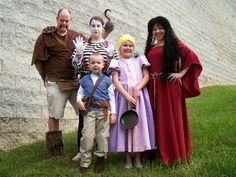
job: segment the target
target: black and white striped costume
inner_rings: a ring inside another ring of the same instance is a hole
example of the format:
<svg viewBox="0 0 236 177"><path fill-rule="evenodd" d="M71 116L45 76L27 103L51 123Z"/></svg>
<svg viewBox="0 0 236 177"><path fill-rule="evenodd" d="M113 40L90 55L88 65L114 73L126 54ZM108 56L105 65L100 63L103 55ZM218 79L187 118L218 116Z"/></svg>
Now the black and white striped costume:
<svg viewBox="0 0 236 177"><path fill-rule="evenodd" d="M114 53L114 56L111 58L108 58L106 49L108 46L108 42L106 39L106 41L98 43L85 43L85 48L84 50L81 58L78 58L76 55L76 49L74 49L74 50L71 57L72 59L72 65L79 74L81 74L85 75L89 73L90 73L89 66L89 59L90 55L96 52L102 54L104 59L105 65L103 69L103 72L106 73L111 60L112 59L118 59L116 50Z"/></svg>

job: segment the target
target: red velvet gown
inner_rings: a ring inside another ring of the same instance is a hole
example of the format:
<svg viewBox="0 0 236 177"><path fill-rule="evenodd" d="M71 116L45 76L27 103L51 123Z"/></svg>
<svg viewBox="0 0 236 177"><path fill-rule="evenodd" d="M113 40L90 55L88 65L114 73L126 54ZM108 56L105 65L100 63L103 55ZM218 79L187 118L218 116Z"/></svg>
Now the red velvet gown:
<svg viewBox="0 0 236 177"><path fill-rule="evenodd" d="M191 153L192 150L191 143L190 131L186 106L185 99L186 98L195 96L200 95L200 90L198 82L198 78L202 70L202 67L198 58L194 52L186 46L179 40L179 45L182 55L182 65L181 70L185 69L186 67L191 66L186 74L182 79L182 84L179 80L174 83L166 82L165 83L159 75L157 74L162 72L162 63L163 47L157 47L150 50L147 57L151 65L150 68L150 74L149 93L154 114L155 123L156 127L156 137L161 160L163 164L167 165L177 163L175 162L187 163L187 158ZM153 79L153 73L156 73L156 77Z"/></svg>

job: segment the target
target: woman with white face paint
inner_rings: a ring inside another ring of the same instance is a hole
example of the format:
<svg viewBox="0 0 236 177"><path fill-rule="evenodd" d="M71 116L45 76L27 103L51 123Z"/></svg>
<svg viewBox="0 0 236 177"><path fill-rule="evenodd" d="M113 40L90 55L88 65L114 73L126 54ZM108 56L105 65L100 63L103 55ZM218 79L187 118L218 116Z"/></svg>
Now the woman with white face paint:
<svg viewBox="0 0 236 177"><path fill-rule="evenodd" d="M72 65L82 77L85 75L90 73L89 66L89 58L92 53L98 52L103 55L104 59L105 65L103 69L103 73L107 74L107 69L110 63L111 59L117 59L117 54L112 44L109 44L107 40L104 40L102 35L104 30L103 25L104 27L104 22L102 18L98 16L95 16L90 19L89 25L91 33L91 35L87 42L83 41L81 40L83 39L77 39L76 43L74 41L75 45L81 45L80 49L75 49L72 55Z"/></svg>
<svg viewBox="0 0 236 177"><path fill-rule="evenodd" d="M100 53L103 57L105 64L102 72L108 76L107 69L112 59L117 59L118 57L113 45L108 43L108 41L103 39L104 26L104 22L102 18L98 16L95 16L90 19L89 25L91 33L89 40L84 42L82 38L77 38L74 42L76 48L75 48L73 53L71 57L72 59L72 65L79 74L80 75L80 79L91 72L89 68L89 65L90 55L94 53ZM83 117L81 114L79 119L78 136L78 151L77 155L72 160L76 161L80 160L80 150L79 152L80 144L80 140L82 136L83 122Z"/></svg>
<svg viewBox="0 0 236 177"><path fill-rule="evenodd" d="M99 43L99 41L104 41L104 40L101 35L102 34L103 26L101 21L94 19L93 18L90 22L90 28L93 39L94 40L96 41L97 39Z"/></svg>

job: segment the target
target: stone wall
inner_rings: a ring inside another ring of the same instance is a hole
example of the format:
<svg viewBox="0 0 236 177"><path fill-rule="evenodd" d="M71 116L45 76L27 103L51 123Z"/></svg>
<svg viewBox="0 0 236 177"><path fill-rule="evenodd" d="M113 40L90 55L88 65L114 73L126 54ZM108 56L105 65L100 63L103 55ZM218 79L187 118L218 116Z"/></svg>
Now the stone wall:
<svg viewBox="0 0 236 177"><path fill-rule="evenodd" d="M119 36L125 33L130 33L137 39L137 52L143 53L147 32L146 26L150 18L160 15L167 17L170 21L177 35L180 39L197 53L202 62L204 69L200 79L202 86L220 84L225 85L232 84L236 84L236 62L235 58L236 54L236 1L232 0L221 1L219 0L206 0L202 1L192 0L183 0L181 1L169 0L164 1L160 0L118 0L70 0L66 1L58 0L1 0L0 3L0 68L0 150L4 150L35 141L44 137L44 134L47 129L47 105L45 91L43 84L34 66L30 66L33 47L37 37L45 26L56 24L55 20L57 11L62 7L67 7L72 11L73 22L70 27L88 36L89 32L88 23L90 18L95 15L103 16L103 12L107 7L113 11L109 14L115 24L115 29L108 39L114 42L118 40ZM65 114L65 119L61 120L61 128L64 132L76 129L78 123L78 119L75 115L70 105L68 105Z"/></svg>

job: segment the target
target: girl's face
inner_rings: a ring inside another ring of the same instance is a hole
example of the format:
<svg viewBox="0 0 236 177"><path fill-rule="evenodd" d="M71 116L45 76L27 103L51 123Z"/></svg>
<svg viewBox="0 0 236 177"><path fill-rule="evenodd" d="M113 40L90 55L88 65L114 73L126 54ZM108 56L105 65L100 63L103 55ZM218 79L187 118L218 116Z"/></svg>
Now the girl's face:
<svg viewBox="0 0 236 177"><path fill-rule="evenodd" d="M130 41L126 41L121 47L120 50L120 54L122 58L131 58L133 53L134 48L132 43Z"/></svg>
<svg viewBox="0 0 236 177"><path fill-rule="evenodd" d="M94 20L91 21L90 28L90 29L92 36L97 37L101 35L102 35L103 27L101 22L97 20L92 19Z"/></svg>
<svg viewBox="0 0 236 177"><path fill-rule="evenodd" d="M164 27L158 24L155 24L153 28L152 35L152 37L158 41L159 41L159 42L164 40L165 33L165 29L163 28Z"/></svg>

